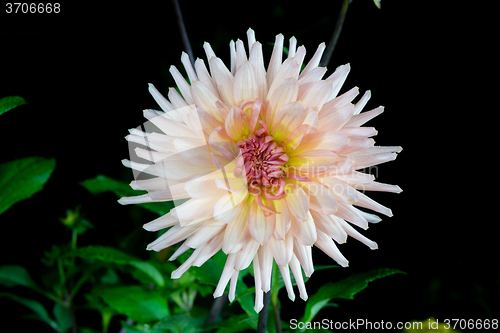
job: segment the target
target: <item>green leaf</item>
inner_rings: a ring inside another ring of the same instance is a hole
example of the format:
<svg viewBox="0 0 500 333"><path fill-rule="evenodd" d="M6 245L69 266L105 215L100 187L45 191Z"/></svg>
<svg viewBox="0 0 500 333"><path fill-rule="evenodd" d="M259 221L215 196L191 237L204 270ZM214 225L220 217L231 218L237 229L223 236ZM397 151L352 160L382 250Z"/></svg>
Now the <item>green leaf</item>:
<svg viewBox="0 0 500 333"><path fill-rule="evenodd" d="M34 318L42 321L46 323L56 330L58 329L57 323L52 319L42 304L37 301L20 297L16 295L9 293L0 293L0 297L6 297L11 299L27 307L32 310L35 314Z"/></svg>
<svg viewBox="0 0 500 333"><path fill-rule="evenodd" d="M58 332L62 333L68 331L72 326L70 316L68 309L62 305L58 303L56 303L54 307L53 312L55 318L58 326Z"/></svg>
<svg viewBox="0 0 500 333"><path fill-rule="evenodd" d="M165 287L165 281L163 276L159 270L152 264L149 262L136 261L132 261L128 263L137 269L148 277L157 285L161 287Z"/></svg>
<svg viewBox="0 0 500 333"><path fill-rule="evenodd" d="M143 195L145 191L137 191L132 189L129 184L124 183L103 175L99 175L94 178L85 180L79 184L84 187L91 193L95 195L106 192L110 191L116 194L119 197ZM164 215L168 213L174 206L174 202L168 201L170 202L159 202L138 204L138 206L142 207L160 215Z"/></svg>
<svg viewBox="0 0 500 333"><path fill-rule="evenodd" d="M148 322L160 320L170 315L166 300L155 291L138 286L123 286L121 287L114 287L94 288L92 293L94 293L102 298L104 302L119 313L127 315L131 319L138 322Z"/></svg>
<svg viewBox="0 0 500 333"><path fill-rule="evenodd" d="M377 8L381 9L381 0L373 0Z"/></svg>
<svg viewBox="0 0 500 333"><path fill-rule="evenodd" d="M195 276L200 283L209 285L213 286L217 286L225 264L227 257L225 253L220 249L211 259L206 262L200 267L190 267L189 272Z"/></svg>
<svg viewBox="0 0 500 333"><path fill-rule="evenodd" d="M312 295L309 299L306 305L305 313L301 320L303 322L311 322L315 316L323 307L327 306L331 299L353 299L355 294L366 288L369 282L397 273L405 273L396 269L382 268L362 273L355 274L347 278L337 282L331 282L320 287L316 294Z"/></svg>
<svg viewBox="0 0 500 333"><path fill-rule="evenodd" d="M114 263L120 265L130 265L137 269L142 274L139 276L133 275L142 281L142 277L146 276L150 281L161 287L165 286L165 281L161 272L152 264L148 262L142 261L136 258L111 247L99 246L88 246L75 249L69 254L66 256L76 256L81 258L98 260L103 262Z"/></svg>
<svg viewBox="0 0 500 333"><path fill-rule="evenodd" d="M81 258L90 259L94 259L105 262L120 264L127 264L137 259L123 252L111 247L101 246L89 246L85 247L81 247L74 250L66 256L76 256Z"/></svg>
<svg viewBox="0 0 500 333"><path fill-rule="evenodd" d="M0 100L0 115L16 107L27 103L22 97L18 96L9 96L1 99Z"/></svg>
<svg viewBox="0 0 500 333"><path fill-rule="evenodd" d="M12 287L18 285L30 288L36 290L40 290L39 286L34 282L28 272L24 267L16 265L5 265L0 267L0 284L8 287Z"/></svg>
<svg viewBox="0 0 500 333"><path fill-rule="evenodd" d="M0 167L0 214L19 201L29 198L34 194L41 190L55 168L56 163L54 159L48 159L41 157L28 157L1 164Z"/></svg>
<svg viewBox="0 0 500 333"><path fill-rule="evenodd" d="M154 330L160 330L173 333L193 333L198 332L197 326L203 323L204 318L200 321L192 317L187 314L178 315L167 317L156 323L153 327Z"/></svg>

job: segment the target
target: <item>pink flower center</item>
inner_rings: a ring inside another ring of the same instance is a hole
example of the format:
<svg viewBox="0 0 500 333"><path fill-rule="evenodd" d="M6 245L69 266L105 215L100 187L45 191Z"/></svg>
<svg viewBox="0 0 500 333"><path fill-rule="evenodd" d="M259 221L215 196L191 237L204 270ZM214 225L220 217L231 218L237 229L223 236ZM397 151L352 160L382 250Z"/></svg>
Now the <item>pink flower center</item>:
<svg viewBox="0 0 500 333"><path fill-rule="evenodd" d="M249 193L258 194L263 193L264 197L273 200L279 199L283 197L285 193L285 184L284 173L286 173L286 164L289 159L283 148L284 144L281 142L276 142L273 137L269 134L269 130L263 121L259 121L261 125L261 128L243 140L240 141L236 144L240 147L243 158L244 166Z"/></svg>

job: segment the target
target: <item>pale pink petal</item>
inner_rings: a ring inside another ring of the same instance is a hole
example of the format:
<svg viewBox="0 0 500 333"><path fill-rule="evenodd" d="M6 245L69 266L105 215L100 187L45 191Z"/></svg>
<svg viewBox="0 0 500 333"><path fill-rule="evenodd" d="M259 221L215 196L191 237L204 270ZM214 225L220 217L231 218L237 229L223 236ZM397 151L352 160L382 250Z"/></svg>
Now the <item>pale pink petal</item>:
<svg viewBox="0 0 500 333"><path fill-rule="evenodd" d="M204 246L203 251L198 256L193 263L193 266L199 267L202 265L222 248L222 244L224 236L224 232L220 232L217 236L214 237Z"/></svg>
<svg viewBox="0 0 500 333"><path fill-rule="evenodd" d="M234 271L232 277L231 275L230 287L228 297L230 302L233 302L235 298L235 295L236 289L239 273L239 271Z"/></svg>
<svg viewBox="0 0 500 333"><path fill-rule="evenodd" d="M215 299L216 298L222 296L227 285L227 284L235 272L234 267L235 260L236 258L236 254L232 253L227 256L227 259L222 273L218 284L215 290L213 295Z"/></svg>
<svg viewBox="0 0 500 333"><path fill-rule="evenodd" d="M341 158L331 151L325 150L313 150L311 151L306 151L296 155L289 158L288 165L300 173L318 173L323 172L334 166Z"/></svg>
<svg viewBox="0 0 500 333"><path fill-rule="evenodd" d="M225 125L226 133L235 141L239 141L243 139L243 113L238 107L233 107L228 114L225 121Z"/></svg>
<svg viewBox="0 0 500 333"><path fill-rule="evenodd" d="M269 242L267 242L259 248L258 252L258 256L261 279L261 289L265 292L269 292L271 287L271 279L273 263L273 258L272 253L269 247Z"/></svg>
<svg viewBox="0 0 500 333"><path fill-rule="evenodd" d="M346 64L346 65L339 66L331 76L326 79L331 81L333 85L333 88L328 99L326 100L330 100L335 98L340 90L348 75L350 71L350 64Z"/></svg>
<svg viewBox="0 0 500 333"><path fill-rule="evenodd" d="M311 59L300 75L299 79L303 78L305 75L316 69L317 69L324 51L326 47L325 43L323 41L318 47L316 51Z"/></svg>
<svg viewBox="0 0 500 333"><path fill-rule="evenodd" d="M189 105L177 91L175 88L169 88L168 97L170 101L174 108L183 108L188 106Z"/></svg>
<svg viewBox="0 0 500 333"><path fill-rule="evenodd" d="M313 134L306 137L303 142L294 152L288 155L293 156L306 151L315 150L329 150L335 152L341 151L348 145L349 141L346 135L338 132L328 131L323 132L317 132Z"/></svg>
<svg viewBox="0 0 500 333"><path fill-rule="evenodd" d="M279 269L286 287L287 293L290 300L294 301L295 299L295 295L293 289L291 280L290 275L290 271L288 265L284 265L286 266L278 266Z"/></svg>
<svg viewBox="0 0 500 333"><path fill-rule="evenodd" d="M290 211L292 215L296 217L299 221L304 222L308 218L309 202L307 195L300 187L295 184L290 182L286 185L285 190L286 190L286 194L284 198Z"/></svg>
<svg viewBox="0 0 500 333"><path fill-rule="evenodd" d="M233 105L235 105L233 94L233 77L231 73L224 64L221 59L213 57L209 61L210 70L213 78L217 86L219 94L223 102Z"/></svg>
<svg viewBox="0 0 500 333"><path fill-rule="evenodd" d="M354 107L351 103L338 108L328 106L329 102L323 106L322 111L318 115L318 132L327 131L331 131L338 132L349 120L353 114Z"/></svg>
<svg viewBox="0 0 500 333"><path fill-rule="evenodd" d="M291 102L284 105L275 113L272 125L270 129L275 140L278 141L284 141L290 134L294 130L304 121L306 114L303 105L299 102Z"/></svg>
<svg viewBox="0 0 500 333"><path fill-rule="evenodd" d="M367 90L363 95L360 100L356 103L353 114L355 115L359 114L366 105L368 101L371 97L371 91L369 90Z"/></svg>
<svg viewBox="0 0 500 333"><path fill-rule="evenodd" d="M165 248L180 242L184 240L189 237L196 232L199 227L201 227L202 223L199 223L185 227L181 227L180 225L175 225L157 239L149 244L148 243L147 250L159 251Z"/></svg>
<svg viewBox="0 0 500 333"><path fill-rule="evenodd" d="M340 133L344 133L346 136L351 137L362 137L366 138L371 137L377 135L378 132L372 127L353 127L343 126L339 131Z"/></svg>
<svg viewBox="0 0 500 333"><path fill-rule="evenodd" d="M291 37L289 40L288 57L289 58L291 58L295 56L296 50L297 41L295 37Z"/></svg>
<svg viewBox="0 0 500 333"><path fill-rule="evenodd" d="M261 245L252 238L250 238L239 252L237 252L237 255L234 267L236 271L239 271L244 269L248 267L257 253L258 250L260 246Z"/></svg>
<svg viewBox="0 0 500 333"><path fill-rule="evenodd" d="M347 239L347 234L344 229L340 224L339 220L343 220L338 217L334 215L326 215L316 211L310 210L311 214L313 217L317 230L318 230L324 233L335 240L339 244L345 243Z"/></svg>
<svg viewBox="0 0 500 333"><path fill-rule="evenodd" d="M216 56L211 46L208 42L204 42L203 47L205 51L207 58L207 60L209 60L214 57L216 57Z"/></svg>
<svg viewBox="0 0 500 333"><path fill-rule="evenodd" d="M283 240L290 227L291 223L291 215L286 201L281 199L279 200L273 200L274 207L276 212L279 212L279 214L274 214L275 218L274 237L279 240Z"/></svg>
<svg viewBox="0 0 500 333"><path fill-rule="evenodd" d="M270 87L274 80L281 66L282 62L283 49L284 35L280 34L276 36L273 51L270 60L267 72L266 78L268 87Z"/></svg>
<svg viewBox="0 0 500 333"><path fill-rule="evenodd" d="M321 80L326 73L328 68L324 67L316 67L305 75L301 75L305 72L303 72L299 75L299 79L298 84L299 82L299 88L303 85L311 82L315 82Z"/></svg>
<svg viewBox="0 0 500 333"><path fill-rule="evenodd" d="M192 84L194 81L198 81L198 77L191 63L191 61L188 54L184 52L182 52L181 59L181 61L185 69L189 79Z"/></svg>
<svg viewBox="0 0 500 333"><path fill-rule="evenodd" d="M153 84L149 83L149 91L157 103L161 108L164 112L172 111L174 108L168 100L155 88Z"/></svg>
<svg viewBox="0 0 500 333"><path fill-rule="evenodd" d="M283 266L287 265L290 261L293 253L293 238L291 234L288 234L284 240L278 240L273 235L267 243L268 249L272 254L278 266Z"/></svg>
<svg viewBox="0 0 500 333"><path fill-rule="evenodd" d="M373 147L375 143L374 139L370 138L356 137L353 137L349 138L347 146L337 153L340 155L344 155L351 154L358 151L366 148Z"/></svg>
<svg viewBox="0 0 500 333"><path fill-rule="evenodd" d="M305 107L311 107L317 112L322 108L326 101L333 87L331 81L318 81L304 84L300 86L297 99L301 101Z"/></svg>
<svg viewBox="0 0 500 333"><path fill-rule="evenodd" d="M225 230L226 224L220 222L213 219L209 219L204 221L202 226L191 236L187 239L184 245L192 248L197 248L207 243L207 241L215 237Z"/></svg>
<svg viewBox="0 0 500 333"><path fill-rule="evenodd" d="M266 78L266 74L262 50L262 46L259 42L255 42L251 48L249 59L249 61L252 65L254 70L255 78L257 84L258 94L262 100L266 100L268 88L268 86Z"/></svg>
<svg viewBox="0 0 500 333"><path fill-rule="evenodd" d="M337 201L334 194L326 187L319 183L315 181L308 182L300 183L301 188L305 191L308 196L310 204L310 208L327 215L334 214L337 210Z"/></svg>
<svg viewBox="0 0 500 333"><path fill-rule="evenodd" d="M340 265L343 267L347 267L348 263L347 259L342 255L333 241L332 238L320 231L317 231L318 238L315 245L333 259Z"/></svg>
<svg viewBox="0 0 500 333"><path fill-rule="evenodd" d="M230 47L230 71L233 76L236 71L236 65L237 59L236 61L237 56L236 51L236 46L234 40L231 40L229 45Z"/></svg>
<svg viewBox="0 0 500 333"><path fill-rule="evenodd" d="M242 249L250 237L248 229L248 225L249 213L251 201L247 201L242 208L240 213L237 218L233 221L227 224L222 249L227 254L231 253L235 253Z"/></svg>
<svg viewBox="0 0 500 333"><path fill-rule="evenodd" d="M294 245L293 250L295 255L299 261L303 268L306 276L310 277L314 271L314 268L312 258L312 250L311 246L305 246L301 244L298 240L294 238Z"/></svg>
<svg viewBox="0 0 500 333"><path fill-rule="evenodd" d="M360 214L358 210L351 205L346 204L340 201L339 200L338 210L335 215L356 225L365 230L368 228L368 222L364 217L364 216Z"/></svg>
<svg viewBox="0 0 500 333"><path fill-rule="evenodd" d="M266 243L271 237L273 234L275 226L275 219L277 214L273 214L268 217L265 216L262 210L254 200L251 209L249 219L249 231L254 240L259 243L262 244Z"/></svg>
<svg viewBox="0 0 500 333"><path fill-rule="evenodd" d="M247 62L247 57L246 52L244 47L244 43L240 40L238 39L236 43L236 66L235 70L236 72L242 67L245 62Z"/></svg>
<svg viewBox="0 0 500 333"><path fill-rule="evenodd" d="M256 254L253 260L253 266L255 285L255 305L254 309L258 314L260 311L263 307L263 296L261 272L260 267L258 254Z"/></svg>
<svg viewBox="0 0 500 333"><path fill-rule="evenodd" d="M215 82L210 75L206 66L205 65L204 61L201 59L197 59L195 62L195 68L200 82L204 84L215 96L220 97L218 92L216 83Z"/></svg>
<svg viewBox="0 0 500 333"><path fill-rule="evenodd" d="M196 81L191 85L192 93L193 97L197 106L206 111L216 119L220 122L223 122L223 118L222 118L218 108L217 109L216 103L220 98L214 94L207 86L200 81Z"/></svg>
<svg viewBox="0 0 500 333"><path fill-rule="evenodd" d="M349 224L342 220L340 220L342 227L348 235L354 238L363 243L372 249L378 249L378 246L376 242L372 241L361 234L357 231L351 226Z"/></svg>
<svg viewBox="0 0 500 333"><path fill-rule="evenodd" d="M317 239L317 235L315 223L312 216L309 210L307 214L307 219L303 222L299 221L296 217L292 217L291 229L290 229L295 238L303 245L307 246L311 246L315 243Z"/></svg>
<svg viewBox="0 0 500 333"><path fill-rule="evenodd" d="M384 108L383 106L379 106L378 108L358 114L355 114L346 124L346 126L350 126L352 127L356 126L360 126L384 112Z"/></svg>
<svg viewBox="0 0 500 333"><path fill-rule="evenodd" d="M266 124L273 124L274 115L281 107L290 102L296 101L298 92L298 85L297 80L293 78L289 78L284 80L276 89L274 92L269 92L267 97L269 101L266 113Z"/></svg>
<svg viewBox="0 0 500 333"><path fill-rule="evenodd" d="M175 225L179 223L179 222L177 218L173 216L171 212L168 213L150 222L143 225L143 228L148 231L156 231Z"/></svg>
<svg viewBox="0 0 500 333"><path fill-rule="evenodd" d="M235 75L233 85L233 95L234 101L236 105L240 105L242 101L249 99L254 99L259 97L259 89L253 67L251 63L246 62L240 66Z"/></svg>
<svg viewBox="0 0 500 333"><path fill-rule="evenodd" d="M300 298L304 300L305 301L307 301L308 297L303 279L301 267L299 261L295 255L295 254L292 255L292 259L290 262L290 266L300 293Z"/></svg>
<svg viewBox="0 0 500 333"><path fill-rule="evenodd" d="M181 93L185 101L189 104L194 104L195 102L191 94L191 91L190 86L176 67L172 65L169 70Z"/></svg>
<svg viewBox="0 0 500 333"><path fill-rule="evenodd" d="M360 192L358 192L358 200L355 204L358 206L370 209L377 212L381 213L389 217L393 217L392 210L382 205Z"/></svg>

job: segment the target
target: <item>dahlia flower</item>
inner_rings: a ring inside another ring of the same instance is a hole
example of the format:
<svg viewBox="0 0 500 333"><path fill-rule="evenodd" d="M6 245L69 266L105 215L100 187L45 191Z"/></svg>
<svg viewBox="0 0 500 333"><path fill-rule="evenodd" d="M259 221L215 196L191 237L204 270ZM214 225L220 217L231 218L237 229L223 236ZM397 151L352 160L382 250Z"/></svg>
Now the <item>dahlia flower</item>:
<svg viewBox="0 0 500 333"><path fill-rule="evenodd" d="M263 292L270 291L273 260L278 264L290 300L295 298L290 275L290 269L296 281L301 299L308 298L301 271L309 278L314 270L311 248L315 245L344 268L349 263L334 243L342 244L349 235L375 250L378 244L359 233L353 225L362 229L381 220L378 216L356 208L361 207L392 217L391 210L369 198L363 191L383 191L400 193L399 186L375 182L373 176L360 170L395 159L401 147L376 147L372 138L378 132L372 127L361 126L383 112L383 106L361 113L371 94L367 90L355 105L351 103L358 94L357 86L337 96L350 70L349 64L341 66L323 80L328 68L318 67L325 45L320 44L310 61L303 67L306 51L304 46L298 47L294 36L290 39L288 56L283 60L284 35L276 36L273 52L266 71L261 44L255 40L254 30L247 31L248 51L241 40L230 42L231 66L227 68L208 43L204 44L210 70L200 58L192 66L186 52L181 58L190 84L174 65L169 69L179 89L170 88L167 99L150 83L149 91L163 111L145 110L144 115L148 119L146 131L139 128L131 130L126 140L148 147L135 149L135 153L143 162L124 160L124 165L135 170L137 179L130 184L133 189L149 191L144 195L121 198L120 203L127 204L174 200L176 206L167 214L143 226L147 231L170 228L146 248L157 251L184 241L170 260L190 249L194 249L190 257L172 273L172 278L178 278L192 266L200 266L221 249L228 257L213 297L221 296L229 282L229 299L234 301L238 273L253 263L255 284L255 309L258 313L263 307ZM148 174L147 180L139 175Z"/></svg>

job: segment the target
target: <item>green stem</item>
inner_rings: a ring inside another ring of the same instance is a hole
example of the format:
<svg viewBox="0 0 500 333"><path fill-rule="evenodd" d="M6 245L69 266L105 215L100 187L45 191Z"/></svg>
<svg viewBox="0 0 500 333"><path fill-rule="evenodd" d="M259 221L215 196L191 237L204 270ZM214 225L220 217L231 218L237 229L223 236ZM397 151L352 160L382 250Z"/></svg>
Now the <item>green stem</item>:
<svg viewBox="0 0 500 333"><path fill-rule="evenodd" d="M347 11L349 5L352 0L344 0L337 21L335 28L324 55L319 67L326 67L329 63L338 40L343 26Z"/></svg>
<svg viewBox="0 0 500 333"><path fill-rule="evenodd" d="M271 301L273 308L274 317L275 321L276 333L281 333L282 331L281 325L280 308L278 293L279 293L278 280L278 275L279 269L276 263L274 261L273 267L272 286L271 297Z"/></svg>

